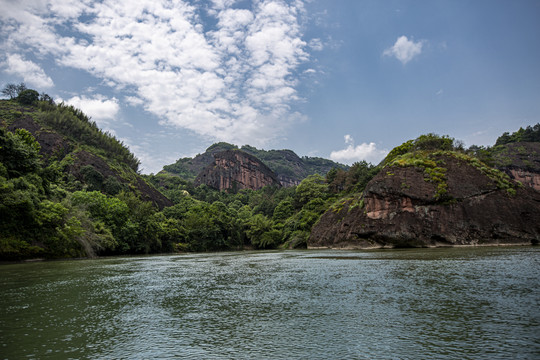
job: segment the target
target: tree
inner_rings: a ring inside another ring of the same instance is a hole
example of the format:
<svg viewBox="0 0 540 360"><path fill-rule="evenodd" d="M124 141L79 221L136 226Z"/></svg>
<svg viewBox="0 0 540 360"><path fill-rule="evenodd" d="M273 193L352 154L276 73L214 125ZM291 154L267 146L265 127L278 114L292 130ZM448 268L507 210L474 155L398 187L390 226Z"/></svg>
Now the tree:
<svg viewBox="0 0 540 360"><path fill-rule="evenodd" d="M10 84L12 83L8 84L7 84L1 92L4 96L8 96L11 99L15 98L18 95L16 89L17 91L17 86L14 84Z"/></svg>
<svg viewBox="0 0 540 360"><path fill-rule="evenodd" d="M40 95L39 100L39 101L43 101L49 103L51 105L55 104L54 103L54 99L50 96L47 94L42 92Z"/></svg>
<svg viewBox="0 0 540 360"><path fill-rule="evenodd" d="M25 84L21 82L21 83L17 85L17 84L10 83L6 85L2 91L3 96L9 96L11 100L17 97L18 97L21 92L27 89L27 88Z"/></svg>
<svg viewBox="0 0 540 360"><path fill-rule="evenodd" d="M97 170L91 165L87 165L80 168L80 173L88 186L89 191L93 191L95 190L100 191L103 185L104 176Z"/></svg>
<svg viewBox="0 0 540 360"><path fill-rule="evenodd" d="M306 204L311 200L317 198L326 198L328 194L327 191L329 186L325 183L325 179L319 174L313 174L315 175L310 175L306 178L297 186L294 198L296 208L300 208Z"/></svg>
<svg viewBox="0 0 540 360"><path fill-rule="evenodd" d="M22 104L25 105L30 105L34 103L39 100L39 93L35 90L31 89L27 89L20 92L17 97L17 101Z"/></svg>
<svg viewBox="0 0 540 360"><path fill-rule="evenodd" d="M294 214L293 199L289 197L280 202L276 207L274 210L273 215L273 220L276 222L283 222Z"/></svg>
<svg viewBox="0 0 540 360"><path fill-rule="evenodd" d="M279 241L281 237L281 233L273 228L273 222L263 214L257 214L250 219L246 233L251 242L254 247L259 248L271 248L276 246Z"/></svg>
<svg viewBox="0 0 540 360"><path fill-rule="evenodd" d="M3 163L10 177L15 176L20 176L31 172L35 172L40 167L39 144L32 135L26 129L17 129L14 134L1 128L0 129L0 162Z"/></svg>

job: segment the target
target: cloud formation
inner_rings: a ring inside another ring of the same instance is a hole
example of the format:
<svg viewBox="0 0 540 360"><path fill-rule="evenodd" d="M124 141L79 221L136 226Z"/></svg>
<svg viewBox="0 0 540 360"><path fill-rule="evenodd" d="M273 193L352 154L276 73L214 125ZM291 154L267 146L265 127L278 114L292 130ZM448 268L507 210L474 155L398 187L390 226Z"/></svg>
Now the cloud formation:
<svg viewBox="0 0 540 360"><path fill-rule="evenodd" d="M8 36L2 45L13 53L31 51L40 56L54 56L57 65L84 70L110 84L130 91L126 98L130 104L142 104L143 108L162 119L161 123L191 130L203 136L238 143L262 144L282 134L286 127L302 117L291 110L292 104L298 100L296 73L300 64L308 60L307 44L302 38L300 22L304 9L303 0L254 0L249 8L239 8L234 0L213 0L203 9L197 2L156 0L109 0L90 2L74 0L51 0L40 2L23 0L9 6L9 10L0 15L0 29ZM208 25L213 22L202 21L203 16L212 18L216 25Z"/></svg>
<svg viewBox="0 0 540 360"><path fill-rule="evenodd" d="M66 103L82 110L95 121L98 125L103 126L108 125L110 121L114 121L115 120L120 109L118 101L116 98L109 99L102 95L97 94L92 97L80 96L75 96L65 101Z"/></svg>
<svg viewBox="0 0 540 360"><path fill-rule="evenodd" d="M50 88L54 86L52 79L48 76L40 66L33 62L25 59L20 54L8 54L6 57L6 72L15 75L22 77L25 83L31 86L34 86L40 89Z"/></svg>
<svg viewBox="0 0 540 360"><path fill-rule="evenodd" d="M383 53L384 56L393 56L404 64L408 63L410 61L415 57L421 54L424 41L421 40L416 42L410 40L405 36L400 36L392 47L386 49Z"/></svg>
<svg viewBox="0 0 540 360"><path fill-rule="evenodd" d="M345 143L349 145L344 149L331 152L330 159L342 163L351 164L355 162L364 161L377 164L388 154L388 150L384 149L377 149L376 144L372 142L370 143L364 143L355 146L353 137L348 134L344 136Z"/></svg>

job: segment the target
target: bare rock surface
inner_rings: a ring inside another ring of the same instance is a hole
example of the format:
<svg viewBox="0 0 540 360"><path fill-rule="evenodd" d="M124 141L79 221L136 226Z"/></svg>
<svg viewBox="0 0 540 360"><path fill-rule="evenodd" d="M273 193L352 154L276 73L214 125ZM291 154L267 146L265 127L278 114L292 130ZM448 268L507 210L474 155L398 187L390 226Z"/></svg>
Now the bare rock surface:
<svg viewBox="0 0 540 360"><path fill-rule="evenodd" d="M263 163L255 157L240 150L228 150L214 154L214 161L209 165L199 174L195 180L195 187L204 184L219 190L230 190L234 191L244 189L248 189L257 190L265 186L274 185L281 186L280 182L274 173Z"/></svg>

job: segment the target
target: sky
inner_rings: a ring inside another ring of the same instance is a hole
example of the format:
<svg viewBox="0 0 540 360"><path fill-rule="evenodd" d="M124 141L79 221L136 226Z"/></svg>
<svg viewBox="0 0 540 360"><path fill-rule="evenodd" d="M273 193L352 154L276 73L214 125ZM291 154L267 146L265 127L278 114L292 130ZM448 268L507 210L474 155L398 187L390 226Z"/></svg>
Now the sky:
<svg viewBox="0 0 540 360"><path fill-rule="evenodd" d="M0 0L0 85L24 82L27 86L82 109L103 129L120 139L141 161L142 173L156 173L181 157L193 157L215 142L224 141L241 146L247 144L263 149L291 149L301 156L317 156L348 164L364 160L376 164L395 146L426 133L446 134L469 145L493 145L499 135L540 122L540 0L465 0L181 0Z"/></svg>

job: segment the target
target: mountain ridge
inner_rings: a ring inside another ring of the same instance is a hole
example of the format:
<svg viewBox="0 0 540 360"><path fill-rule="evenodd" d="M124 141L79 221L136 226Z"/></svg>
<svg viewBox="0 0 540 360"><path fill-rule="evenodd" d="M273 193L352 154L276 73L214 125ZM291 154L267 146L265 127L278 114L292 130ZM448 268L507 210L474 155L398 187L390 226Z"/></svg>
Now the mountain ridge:
<svg viewBox="0 0 540 360"><path fill-rule="evenodd" d="M213 162L215 154L227 150L241 150L256 157L276 174L282 186L287 187L296 186L305 178L310 175L315 174L325 175L333 168L338 168L346 170L350 167L330 160L318 157L300 157L293 151L288 149L278 150L261 150L249 145L243 145L241 148L236 145L224 142L219 142L213 144L207 148L205 152L197 155L192 158L187 157L178 159L174 164L166 165L162 168L164 169L157 174L169 174L179 176L188 181L194 181L201 171Z"/></svg>

